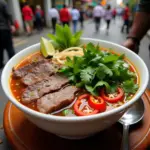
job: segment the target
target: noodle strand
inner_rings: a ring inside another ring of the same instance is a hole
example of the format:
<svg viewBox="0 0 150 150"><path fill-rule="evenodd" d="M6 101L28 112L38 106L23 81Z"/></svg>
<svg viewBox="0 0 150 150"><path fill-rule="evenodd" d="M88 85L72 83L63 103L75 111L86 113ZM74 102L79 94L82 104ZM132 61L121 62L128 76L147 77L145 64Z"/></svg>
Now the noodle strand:
<svg viewBox="0 0 150 150"><path fill-rule="evenodd" d="M52 61L57 64L63 65L65 63L66 59L66 57L70 57L71 59L75 56L83 56L83 48L79 47L73 47L69 48L64 50L65 51L60 52L56 52L53 56Z"/></svg>

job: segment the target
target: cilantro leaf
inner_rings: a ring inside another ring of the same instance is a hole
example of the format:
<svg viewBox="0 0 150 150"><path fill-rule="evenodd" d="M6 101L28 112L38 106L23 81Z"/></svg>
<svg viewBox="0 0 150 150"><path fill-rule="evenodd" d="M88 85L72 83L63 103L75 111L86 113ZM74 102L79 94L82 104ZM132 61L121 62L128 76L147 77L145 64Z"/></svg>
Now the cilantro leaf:
<svg viewBox="0 0 150 150"><path fill-rule="evenodd" d="M65 73L63 74L70 76L68 75L72 74L72 71L70 67L65 66L61 68L58 72L63 73Z"/></svg>
<svg viewBox="0 0 150 150"><path fill-rule="evenodd" d="M99 92L98 94L98 90L97 92L93 87L89 85L85 85L86 90L92 94L93 95L98 96Z"/></svg>
<svg viewBox="0 0 150 150"><path fill-rule="evenodd" d="M113 83L110 85L110 89L109 93L115 93L117 89L118 85L119 87L118 83Z"/></svg>
<svg viewBox="0 0 150 150"><path fill-rule="evenodd" d="M66 60L65 65L69 67L73 68L73 61L69 58L71 57L66 57Z"/></svg>
<svg viewBox="0 0 150 150"><path fill-rule="evenodd" d="M93 43L88 43L86 49L88 50L86 51L91 51L95 52L96 50L96 49Z"/></svg>
<svg viewBox="0 0 150 150"><path fill-rule="evenodd" d="M73 61L73 70L74 74L80 73L82 65L84 60L83 61L83 57L74 56Z"/></svg>
<svg viewBox="0 0 150 150"><path fill-rule="evenodd" d="M100 57L101 51L100 52L99 47L95 47L93 43L88 43L86 47L86 54L85 54L87 59L90 58L89 60L90 60L96 56L97 55L99 55Z"/></svg>
<svg viewBox="0 0 150 150"><path fill-rule="evenodd" d="M91 67L87 67L86 69L81 70L80 76L81 80L82 81L87 84L87 83L91 83L95 76L95 69Z"/></svg>
<svg viewBox="0 0 150 150"><path fill-rule="evenodd" d="M121 81L128 80L134 78L135 79L136 78L136 74L133 72L129 70L129 66L130 67L128 63L122 60L119 60L115 62L112 66L113 67L111 67L114 74L113 79L115 78Z"/></svg>
<svg viewBox="0 0 150 150"><path fill-rule="evenodd" d="M72 74L73 75L71 75L67 78L71 81L70 82L76 83L77 82L76 77L76 76Z"/></svg>
<svg viewBox="0 0 150 150"><path fill-rule="evenodd" d="M132 80L127 80L123 82L122 87L126 93L134 93L132 94L136 93L136 92L138 89L138 84L134 84L136 83Z"/></svg>
<svg viewBox="0 0 150 150"><path fill-rule="evenodd" d="M105 86L106 88L106 90L109 94L110 90L110 86L107 82L103 81L98 81L96 85L94 86L94 90L98 87Z"/></svg>
<svg viewBox="0 0 150 150"><path fill-rule="evenodd" d="M83 87L84 87L84 83L82 82L78 82L80 83L76 83L76 86L80 88Z"/></svg>
<svg viewBox="0 0 150 150"><path fill-rule="evenodd" d="M96 76L99 80L103 80L106 76L106 73L102 70L104 69L98 68L96 72Z"/></svg>
<svg viewBox="0 0 150 150"><path fill-rule="evenodd" d="M98 64L99 67L97 68L96 75L98 78L99 80L100 78L100 80L105 78L106 76L107 75L112 76L113 74L114 73L110 70L112 69L110 69L105 65L101 63Z"/></svg>
<svg viewBox="0 0 150 150"><path fill-rule="evenodd" d="M113 55L109 55L103 58L103 63L108 63L113 62L117 60L118 60L119 56L115 55L111 54Z"/></svg>
<svg viewBox="0 0 150 150"><path fill-rule="evenodd" d="M88 64L91 65L97 65L97 62L101 62L101 60L102 56L98 55L95 56L95 57L90 60Z"/></svg>
<svg viewBox="0 0 150 150"><path fill-rule="evenodd" d="M117 58L121 60L124 59L125 55L126 54L122 54Z"/></svg>

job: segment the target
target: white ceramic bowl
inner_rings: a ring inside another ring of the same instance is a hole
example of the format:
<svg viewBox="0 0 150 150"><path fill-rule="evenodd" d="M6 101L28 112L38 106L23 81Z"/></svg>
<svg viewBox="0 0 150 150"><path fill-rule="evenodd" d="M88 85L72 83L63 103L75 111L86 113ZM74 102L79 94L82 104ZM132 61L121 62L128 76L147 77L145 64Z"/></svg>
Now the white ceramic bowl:
<svg viewBox="0 0 150 150"><path fill-rule="evenodd" d="M29 55L37 51L39 51L40 47L40 44L36 44L27 48L23 50L18 53L12 58L9 61L5 66L4 71L3 69L1 80L3 89L6 95L12 103L22 111L26 116L29 120L42 129L60 136L70 138L82 138L86 136L88 136L105 129L107 128L119 120L119 119L128 108L132 105L138 100L145 90L147 86L149 78L149 73L147 68L143 60L137 55L133 52L128 49L117 44L100 40L86 38L82 38L82 43L86 43L91 42L95 44L99 43L102 47L110 48L114 50L116 52L122 54L123 52L132 63L133 63L137 70L139 74L140 78L140 86L138 91L136 94L130 101L123 105L115 109L102 113L94 115L89 116L77 117L64 117L56 116L45 114L40 113L30 109L18 102L12 94L10 88L10 77L12 70L12 68L18 64L18 63Z"/></svg>

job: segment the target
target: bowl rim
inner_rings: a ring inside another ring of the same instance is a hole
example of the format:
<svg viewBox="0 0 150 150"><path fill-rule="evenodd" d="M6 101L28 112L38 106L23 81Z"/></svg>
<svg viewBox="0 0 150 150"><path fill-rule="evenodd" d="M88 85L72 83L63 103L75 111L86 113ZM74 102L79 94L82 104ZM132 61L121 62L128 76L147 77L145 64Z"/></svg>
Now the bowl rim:
<svg viewBox="0 0 150 150"><path fill-rule="evenodd" d="M40 46L40 43L35 44L28 47L19 52L13 57L8 61L4 68L2 72L1 81L2 87L5 94L14 105L27 114L41 119L54 121L58 122L68 122L87 121L91 121L96 119L105 118L111 115L122 112L123 111L128 108L137 101L144 92L148 84L149 78L149 72L147 67L145 63L141 57L136 54L132 51L118 44L111 42L103 40L96 39L90 38L81 38L81 41L86 41L101 42L107 44L113 45L117 47L118 48L125 49L129 54L136 55L137 59L141 62L142 65L145 69L145 80L142 86L143 87L131 100L121 106L111 110L101 113L93 115L88 116L72 117L56 116L35 111L25 106L16 100L11 94L7 92L7 88L5 85L6 83L5 79L6 69L13 60L14 59L24 51L25 51L28 49L35 47Z"/></svg>

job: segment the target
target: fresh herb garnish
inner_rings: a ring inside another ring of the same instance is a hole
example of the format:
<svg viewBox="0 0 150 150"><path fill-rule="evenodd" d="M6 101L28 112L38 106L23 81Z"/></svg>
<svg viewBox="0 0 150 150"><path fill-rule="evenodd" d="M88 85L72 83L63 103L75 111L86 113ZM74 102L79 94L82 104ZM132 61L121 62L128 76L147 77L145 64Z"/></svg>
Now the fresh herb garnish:
<svg viewBox="0 0 150 150"><path fill-rule="evenodd" d="M79 45L81 34L82 36L82 31L77 32L74 34L73 34L68 26L69 25L66 25L63 27L59 25L56 25L56 35L50 34L50 32L47 36L52 40L53 40L53 42L56 48L59 48L60 51L70 47L77 46Z"/></svg>
<svg viewBox="0 0 150 150"><path fill-rule="evenodd" d="M135 93L138 89L138 85L136 84L135 83L133 79L129 80L127 80L123 82L122 87L126 93Z"/></svg>
<svg viewBox="0 0 150 150"><path fill-rule="evenodd" d="M136 80L136 76L134 72L130 71L130 67L128 63L124 60L124 54L123 54L119 56L108 51L101 51L99 46L95 46L91 43L87 44L86 48L83 49L84 53L83 57L74 56L73 59L67 58L65 65L65 66L59 71L65 74L69 78L72 83L78 87L80 87L84 88L93 95L98 95L99 88L104 87L105 87L107 92L111 93L115 92L118 86L122 87L126 93L134 93L138 90L138 86L134 81Z"/></svg>
<svg viewBox="0 0 150 150"><path fill-rule="evenodd" d="M66 109L62 111L62 114L65 116L73 116L74 115L74 111L70 109Z"/></svg>

